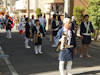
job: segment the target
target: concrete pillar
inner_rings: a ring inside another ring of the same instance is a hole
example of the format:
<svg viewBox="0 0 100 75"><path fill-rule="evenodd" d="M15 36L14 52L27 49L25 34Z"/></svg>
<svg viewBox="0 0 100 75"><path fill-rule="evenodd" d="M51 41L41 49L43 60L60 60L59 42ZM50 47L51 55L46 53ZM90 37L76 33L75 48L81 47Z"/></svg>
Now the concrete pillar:
<svg viewBox="0 0 100 75"><path fill-rule="evenodd" d="M30 3L29 2L31 1L27 0L27 14L30 19Z"/></svg>
<svg viewBox="0 0 100 75"><path fill-rule="evenodd" d="M9 14L13 13L12 12L12 0L10 0L10 13Z"/></svg>
<svg viewBox="0 0 100 75"><path fill-rule="evenodd" d="M6 10L7 8L7 0L4 0L4 6Z"/></svg>
<svg viewBox="0 0 100 75"><path fill-rule="evenodd" d="M65 0L64 3L64 16L65 18L70 16L70 0Z"/></svg>

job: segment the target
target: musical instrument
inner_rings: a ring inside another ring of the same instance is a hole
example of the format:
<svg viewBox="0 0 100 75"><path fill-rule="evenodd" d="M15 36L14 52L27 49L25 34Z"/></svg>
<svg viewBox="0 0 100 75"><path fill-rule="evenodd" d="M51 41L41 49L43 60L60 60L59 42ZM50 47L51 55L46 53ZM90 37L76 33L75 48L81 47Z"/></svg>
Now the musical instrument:
<svg viewBox="0 0 100 75"><path fill-rule="evenodd" d="M30 30L30 38L32 38L32 30L30 28L29 32Z"/></svg>
<svg viewBox="0 0 100 75"><path fill-rule="evenodd" d="M65 51L67 44L67 35L63 33L62 38L61 45L60 49L62 50L60 51Z"/></svg>
<svg viewBox="0 0 100 75"><path fill-rule="evenodd" d="M57 54L61 49L61 51L65 51L66 48L71 48L75 46L71 45L67 45L67 36L68 35L64 34L62 36L62 41L60 42L59 43L56 49Z"/></svg>
<svg viewBox="0 0 100 75"><path fill-rule="evenodd" d="M38 36L35 32L34 34L34 43L35 45L38 41Z"/></svg>

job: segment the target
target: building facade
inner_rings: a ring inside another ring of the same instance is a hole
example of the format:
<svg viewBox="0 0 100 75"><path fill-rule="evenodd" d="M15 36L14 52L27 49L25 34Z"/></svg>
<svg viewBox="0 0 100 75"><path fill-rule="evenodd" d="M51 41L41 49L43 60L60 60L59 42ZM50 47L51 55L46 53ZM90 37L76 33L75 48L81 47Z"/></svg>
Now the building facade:
<svg viewBox="0 0 100 75"><path fill-rule="evenodd" d="M55 13L58 15L60 15L62 20L64 19L65 12L67 11L68 16L71 17L73 14L73 10L74 6L78 6L81 7L81 6L85 8L85 10L84 14L86 14L86 9L87 9L86 5L88 5L89 1L90 0L43 0L43 3L52 5L50 7L50 12L52 13L50 13L48 18L47 19L47 30L51 30L51 26L53 18L52 19L52 15ZM48 19L49 17L51 19ZM66 3L67 2L69 3Z"/></svg>
<svg viewBox="0 0 100 75"><path fill-rule="evenodd" d="M42 13L45 13L50 10L48 9L50 5L51 4L44 4L42 0L29 0L30 14L34 14L34 16L37 8L41 8ZM26 12L27 14L27 0L19 0L15 2L15 6L16 10L17 11L21 14L26 14L26 16L27 16Z"/></svg>
<svg viewBox="0 0 100 75"><path fill-rule="evenodd" d="M55 11L53 12L57 13L61 15L64 15L64 1L66 0L43 0L43 2L47 4L51 4L51 11ZM83 6L85 9L86 10L87 9L86 5L88 5L89 1L90 0L69 0L69 16L71 17L73 14L73 10L74 6L81 6L79 7ZM86 13L86 12L87 11L83 12Z"/></svg>

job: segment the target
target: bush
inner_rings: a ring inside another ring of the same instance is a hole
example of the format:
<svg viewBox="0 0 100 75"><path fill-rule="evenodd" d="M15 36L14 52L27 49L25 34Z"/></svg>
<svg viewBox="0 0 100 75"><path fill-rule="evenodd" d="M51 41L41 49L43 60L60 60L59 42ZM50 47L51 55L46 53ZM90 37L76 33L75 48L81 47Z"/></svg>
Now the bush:
<svg viewBox="0 0 100 75"><path fill-rule="evenodd" d="M89 4L86 6L88 7L87 12L89 16L89 21L91 21L94 28L95 29L100 29L100 0L89 0Z"/></svg>
<svg viewBox="0 0 100 75"><path fill-rule="evenodd" d="M75 6L73 10L73 15L75 18L76 24L80 25L83 20L84 14L83 16L84 9L85 11L84 7Z"/></svg>
<svg viewBox="0 0 100 75"><path fill-rule="evenodd" d="M36 16L38 19L38 15L42 14L41 10L42 9L38 8L36 10Z"/></svg>

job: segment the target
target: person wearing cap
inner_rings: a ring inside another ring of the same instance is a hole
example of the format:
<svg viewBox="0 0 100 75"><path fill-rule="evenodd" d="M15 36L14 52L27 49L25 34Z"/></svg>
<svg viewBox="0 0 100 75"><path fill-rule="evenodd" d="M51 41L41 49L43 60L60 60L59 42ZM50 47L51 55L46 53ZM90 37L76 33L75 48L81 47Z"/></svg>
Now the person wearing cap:
<svg viewBox="0 0 100 75"><path fill-rule="evenodd" d="M7 15L6 14L6 19L4 23L6 26L6 31L7 35L6 38L10 38L8 39L12 38L11 33L11 25L12 21L9 19L8 20L9 16Z"/></svg>
<svg viewBox="0 0 100 75"><path fill-rule="evenodd" d="M53 47L57 47L56 42L55 44L55 39L58 31L59 29L59 22L56 18L56 14L53 15L52 28L52 32L54 43L52 46Z"/></svg>
<svg viewBox="0 0 100 75"><path fill-rule="evenodd" d="M64 63L67 62L67 67L66 65L67 72L66 70L66 75L73 75L69 73L71 72L70 71L72 66L73 57L75 53L76 54L77 53L76 46L75 34L74 34L73 30L70 29L71 23L71 22L70 18L65 18L63 22L64 22L64 25L58 32L55 40L57 45L58 45L60 41L62 45L62 40L63 42L62 37L63 34L67 35L67 41L66 45L67 45L65 49L62 51L60 47L59 58L59 70L61 75L64 75Z"/></svg>
<svg viewBox="0 0 100 75"><path fill-rule="evenodd" d="M91 42L91 31L92 33L95 32L94 27L93 29L92 23L88 21L89 19L89 15L85 15L84 18L84 20L81 24L80 28L80 32L82 43L80 51L81 51L80 58L84 57L83 56L83 48L85 44L86 46L86 56L90 58L91 56L89 54L89 45Z"/></svg>

